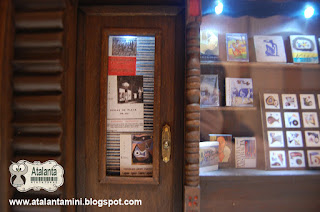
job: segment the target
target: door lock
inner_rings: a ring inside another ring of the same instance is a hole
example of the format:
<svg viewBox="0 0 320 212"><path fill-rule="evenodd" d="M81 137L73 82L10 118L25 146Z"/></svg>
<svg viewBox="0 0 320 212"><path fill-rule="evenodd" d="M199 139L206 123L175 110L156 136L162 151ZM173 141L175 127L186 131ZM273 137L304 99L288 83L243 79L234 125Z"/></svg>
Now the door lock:
<svg viewBox="0 0 320 212"><path fill-rule="evenodd" d="M170 161L171 151L171 135L170 126L166 124L163 128L162 131L162 157L164 162L166 163Z"/></svg>

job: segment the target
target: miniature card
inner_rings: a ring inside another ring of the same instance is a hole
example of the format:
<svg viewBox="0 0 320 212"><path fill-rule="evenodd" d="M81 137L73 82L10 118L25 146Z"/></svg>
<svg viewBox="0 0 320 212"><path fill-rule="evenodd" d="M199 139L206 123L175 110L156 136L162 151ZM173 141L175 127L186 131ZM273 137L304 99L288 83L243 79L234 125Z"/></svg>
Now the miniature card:
<svg viewBox="0 0 320 212"><path fill-rule="evenodd" d="M282 128L282 124L281 113L279 112L266 112L266 118L267 128Z"/></svg>
<svg viewBox="0 0 320 212"><path fill-rule="evenodd" d="M232 155L232 135L228 134L209 134L210 138L210 141L215 141L219 142L219 167L232 167L233 164L232 163L233 160Z"/></svg>
<svg viewBox="0 0 320 212"><path fill-rule="evenodd" d="M236 168L256 168L256 141L255 137L246 137L244 138L240 137L236 137L235 140L235 154Z"/></svg>
<svg viewBox="0 0 320 212"><path fill-rule="evenodd" d="M210 29L205 29L201 28L200 31L200 60L203 61L218 61L219 59L219 50L218 33Z"/></svg>
<svg viewBox="0 0 320 212"><path fill-rule="evenodd" d="M256 58L257 62L281 62L285 63L287 62L284 44L282 36L254 36L254 43L256 55Z"/></svg>
<svg viewBox="0 0 320 212"><path fill-rule="evenodd" d="M318 106L320 110L320 94L317 94L318 102Z"/></svg>
<svg viewBox="0 0 320 212"><path fill-rule="evenodd" d="M266 94L265 92L264 96L265 108L268 109L280 109L280 105L279 96L278 94Z"/></svg>
<svg viewBox="0 0 320 212"><path fill-rule="evenodd" d="M307 153L308 159L308 163L309 167L320 167L320 150L308 150Z"/></svg>
<svg viewBox="0 0 320 212"><path fill-rule="evenodd" d="M315 98L313 94L300 94L300 98L301 108L304 109L316 109L316 105Z"/></svg>
<svg viewBox="0 0 320 212"><path fill-rule="evenodd" d="M284 112L285 123L285 127L288 128L299 128L301 127L300 120L300 116L298 112Z"/></svg>
<svg viewBox="0 0 320 212"><path fill-rule="evenodd" d="M252 79L250 78L227 78L225 79L226 85L225 84L226 94L226 106L240 106L238 107L245 106L253 106L253 88Z"/></svg>
<svg viewBox="0 0 320 212"><path fill-rule="evenodd" d="M304 128L318 128L319 126L318 120L318 116L316 112L304 112L302 113L303 119Z"/></svg>
<svg viewBox="0 0 320 212"><path fill-rule="evenodd" d="M199 156L200 172L204 172L213 171L218 169L219 157L219 142L211 141L206 141L204 142L200 142L199 147Z"/></svg>
<svg viewBox="0 0 320 212"><path fill-rule="evenodd" d="M267 131L268 136L268 140L269 148L285 147L284 146L284 141L283 132L281 131Z"/></svg>
<svg viewBox="0 0 320 212"><path fill-rule="evenodd" d="M281 150L277 151L271 151L269 152L270 156L270 167L273 168L285 168L287 167L286 162L286 160L285 151Z"/></svg>
<svg viewBox="0 0 320 212"><path fill-rule="evenodd" d="M289 162L289 166L292 168L302 168L306 166L305 164L305 160L304 151L302 150L289 150L288 153Z"/></svg>
<svg viewBox="0 0 320 212"><path fill-rule="evenodd" d="M200 80L201 78L200 91L200 107L202 108L206 107L219 106L219 94L218 79L218 75L214 74L216 75L201 75Z"/></svg>
<svg viewBox="0 0 320 212"><path fill-rule="evenodd" d="M320 132L318 131L305 131L305 136L306 146L309 147L320 147L320 142L319 138L320 136Z"/></svg>
<svg viewBox="0 0 320 212"><path fill-rule="evenodd" d="M249 61L248 42L247 38L247 34L243 33L226 33L227 61L250 62Z"/></svg>
<svg viewBox="0 0 320 212"><path fill-rule="evenodd" d="M282 98L283 106L284 109L298 109L297 95L295 94L282 94Z"/></svg>
<svg viewBox="0 0 320 212"><path fill-rule="evenodd" d="M319 63L317 46L316 43L315 36L313 35L290 35L290 40L292 52L293 62L296 63Z"/></svg>
<svg viewBox="0 0 320 212"><path fill-rule="evenodd" d="M286 133L287 143L288 147L303 147L303 140L301 131L287 131Z"/></svg>

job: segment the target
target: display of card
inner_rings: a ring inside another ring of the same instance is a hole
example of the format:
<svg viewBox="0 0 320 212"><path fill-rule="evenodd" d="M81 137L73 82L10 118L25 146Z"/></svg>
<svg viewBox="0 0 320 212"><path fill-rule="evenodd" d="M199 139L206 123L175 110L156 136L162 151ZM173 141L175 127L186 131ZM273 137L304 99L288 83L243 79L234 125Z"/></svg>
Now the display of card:
<svg viewBox="0 0 320 212"><path fill-rule="evenodd" d="M286 133L287 143L288 147L303 147L303 142L302 135L301 131L287 131Z"/></svg>
<svg viewBox="0 0 320 212"><path fill-rule="evenodd" d="M235 137L235 164L236 168L256 168L256 141L255 137Z"/></svg>
<svg viewBox="0 0 320 212"><path fill-rule="evenodd" d="M203 61L217 61L219 58L219 50L218 33L217 33L212 30L206 29L202 29L201 27L200 32L200 60Z"/></svg>
<svg viewBox="0 0 320 212"><path fill-rule="evenodd" d="M270 153L270 167L273 168L285 168L287 167L286 162L286 160L285 151L280 150L278 151L272 151L268 152Z"/></svg>
<svg viewBox="0 0 320 212"><path fill-rule="evenodd" d="M285 123L285 127L288 128L299 128L301 127L300 120L300 116L298 112L284 112Z"/></svg>
<svg viewBox="0 0 320 212"><path fill-rule="evenodd" d="M303 123L305 128L318 128L319 126L317 113L315 112L304 112L302 113L303 119Z"/></svg>
<svg viewBox="0 0 320 212"><path fill-rule="evenodd" d="M268 143L270 148L283 147L284 147L284 141L283 132L281 131L267 131L268 135Z"/></svg>
<svg viewBox="0 0 320 212"><path fill-rule="evenodd" d="M278 94L266 94L265 92L264 96L265 102L264 100L265 104L265 108L268 109L280 109L280 103Z"/></svg>
<svg viewBox="0 0 320 212"><path fill-rule="evenodd" d="M315 36L311 35L291 35L290 38L291 47L292 51L293 62L296 63L317 63L319 62L318 57L318 53Z"/></svg>
<svg viewBox="0 0 320 212"><path fill-rule="evenodd" d="M248 62L249 62L248 42L247 38L247 34L243 33L226 33L226 42L227 60L229 61Z"/></svg>
<svg viewBox="0 0 320 212"><path fill-rule="evenodd" d="M218 75L201 75L200 80L201 78L200 91L200 107L206 107L219 106L219 94L218 79Z"/></svg>
<svg viewBox="0 0 320 212"><path fill-rule="evenodd" d="M253 106L253 88L252 79L250 78L226 78L225 80L226 100L226 106Z"/></svg>
<svg viewBox="0 0 320 212"><path fill-rule="evenodd" d="M283 106L284 109L298 109L297 95L295 94L282 94L282 98Z"/></svg>
<svg viewBox="0 0 320 212"><path fill-rule="evenodd" d="M318 102L318 106L320 110L320 94L317 94Z"/></svg>
<svg viewBox="0 0 320 212"><path fill-rule="evenodd" d="M304 109L316 109L316 107L315 96L312 94L300 94L300 98L301 108Z"/></svg>
<svg viewBox="0 0 320 212"><path fill-rule="evenodd" d="M320 150L308 150L307 153L308 159L308 163L309 167L320 167Z"/></svg>
<svg viewBox="0 0 320 212"><path fill-rule="evenodd" d="M282 124L281 113L279 112L266 112L266 118L267 128L282 128Z"/></svg>
<svg viewBox="0 0 320 212"><path fill-rule="evenodd" d="M200 142L199 147L199 158L200 172L204 172L213 171L218 169L219 157L219 142L211 141L207 141L205 142Z"/></svg>
<svg viewBox="0 0 320 212"><path fill-rule="evenodd" d="M256 58L257 62L281 62L285 63L287 62L284 44L282 36L254 36L254 43L256 55Z"/></svg>
<svg viewBox="0 0 320 212"><path fill-rule="evenodd" d="M320 132L318 131L305 131L305 136L306 146L309 147L320 147L320 142L319 138L320 136Z"/></svg>
<svg viewBox="0 0 320 212"><path fill-rule="evenodd" d="M305 167L305 162L304 151L300 150L290 150L289 152L288 150L289 165L290 167L295 168L300 168Z"/></svg>
<svg viewBox="0 0 320 212"><path fill-rule="evenodd" d="M232 167L232 160L233 162L232 153L232 135L228 134L209 134L210 138L210 141L215 141L219 142L219 168L220 168Z"/></svg>

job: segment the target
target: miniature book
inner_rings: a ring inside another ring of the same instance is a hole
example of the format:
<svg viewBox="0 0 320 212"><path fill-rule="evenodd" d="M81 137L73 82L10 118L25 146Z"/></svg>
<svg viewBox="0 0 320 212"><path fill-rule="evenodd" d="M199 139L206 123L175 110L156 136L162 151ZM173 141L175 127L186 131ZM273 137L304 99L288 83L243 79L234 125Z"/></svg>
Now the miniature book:
<svg viewBox="0 0 320 212"><path fill-rule="evenodd" d="M282 36L254 36L254 43L256 55L256 58L257 62L281 62L285 63L287 62L284 44Z"/></svg>
<svg viewBox="0 0 320 212"><path fill-rule="evenodd" d="M247 38L247 34L243 33L226 33L226 42L227 60L229 61L248 62L249 62L248 42Z"/></svg>
<svg viewBox="0 0 320 212"><path fill-rule="evenodd" d="M315 36L311 35L291 35L290 38L291 47L292 51L293 62L296 63L318 63L319 61L318 57L318 53Z"/></svg>
<svg viewBox="0 0 320 212"><path fill-rule="evenodd" d="M233 166L232 147L232 135L230 134L209 134L210 137L210 141L215 141L219 142L219 168L228 168Z"/></svg>
<svg viewBox="0 0 320 212"><path fill-rule="evenodd" d="M211 30L207 30L201 29L200 32L200 60L203 61L215 61L219 60L219 49L218 34L215 32Z"/></svg>
<svg viewBox="0 0 320 212"><path fill-rule="evenodd" d="M219 155L219 142L210 141L206 141L204 142L200 142L199 157L200 172L204 172L213 171L218 169Z"/></svg>
<svg viewBox="0 0 320 212"><path fill-rule="evenodd" d="M204 107L219 106L219 96L218 79L218 75L201 75L200 95L200 107Z"/></svg>
<svg viewBox="0 0 320 212"><path fill-rule="evenodd" d="M253 106L253 88L252 79L250 78L226 78L225 81L226 102L226 106Z"/></svg>
<svg viewBox="0 0 320 212"><path fill-rule="evenodd" d="M255 137L235 137L235 164L236 168L256 168L256 141Z"/></svg>

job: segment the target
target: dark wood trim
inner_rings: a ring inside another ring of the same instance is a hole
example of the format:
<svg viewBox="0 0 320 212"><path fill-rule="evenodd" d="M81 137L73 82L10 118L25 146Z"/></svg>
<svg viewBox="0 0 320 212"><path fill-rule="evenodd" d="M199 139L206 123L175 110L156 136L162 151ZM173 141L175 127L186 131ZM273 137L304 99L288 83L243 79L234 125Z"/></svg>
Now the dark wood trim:
<svg viewBox="0 0 320 212"><path fill-rule="evenodd" d="M159 15L164 16L162 15L171 16L175 16L180 13L182 9L181 7L163 6L126 6L120 5L118 6L98 6L84 7L80 7L81 11L85 12L87 15L106 16L155 16Z"/></svg>
<svg viewBox="0 0 320 212"><path fill-rule="evenodd" d="M154 147L155 145L153 156L153 178L143 177L116 177L106 176L106 141L107 119L107 112L106 108L107 104L107 85L108 69L107 71L108 63L108 39L110 35L136 35L155 36L156 47L155 52L154 96L154 117L153 121L154 129L160 129L160 103L161 95L160 91L161 79L161 31L157 29L148 28L144 29L132 28L125 29L121 28L105 28L102 33L101 60L100 85L100 116L99 151L99 179L101 183L130 184L159 184L160 150L160 131L154 130L153 134L154 140Z"/></svg>

